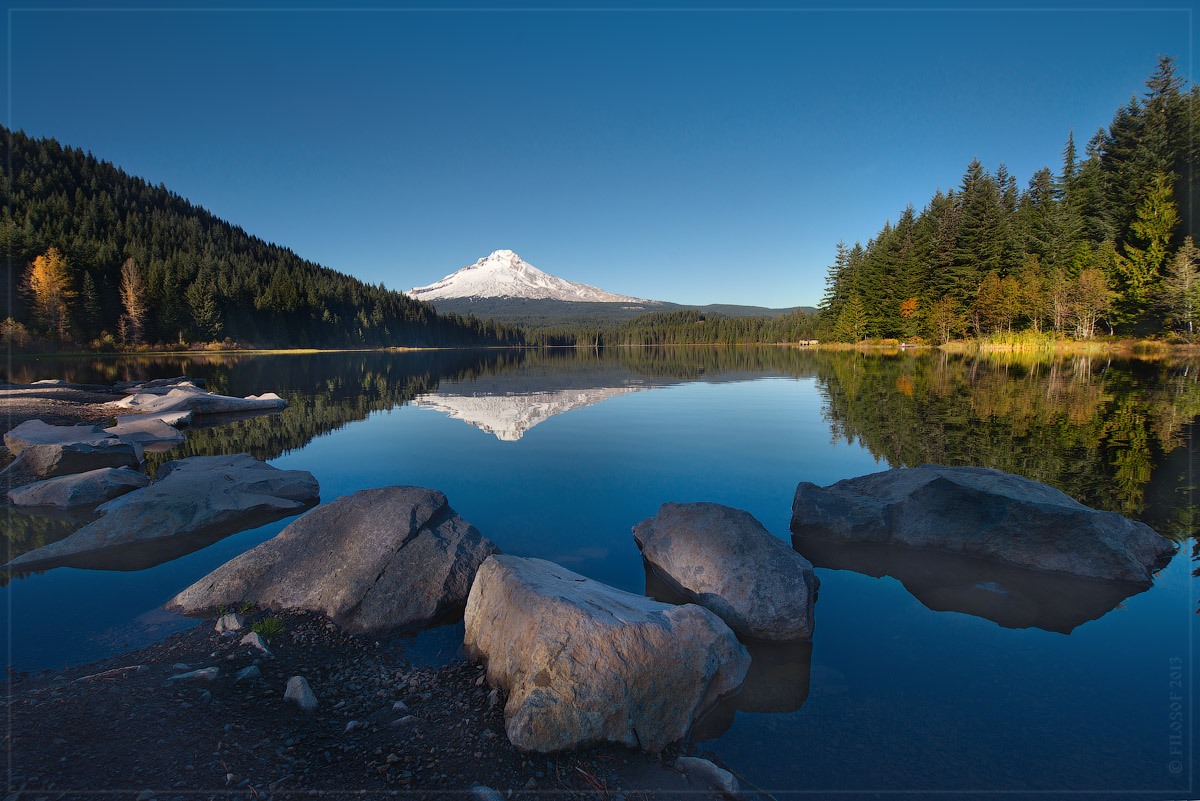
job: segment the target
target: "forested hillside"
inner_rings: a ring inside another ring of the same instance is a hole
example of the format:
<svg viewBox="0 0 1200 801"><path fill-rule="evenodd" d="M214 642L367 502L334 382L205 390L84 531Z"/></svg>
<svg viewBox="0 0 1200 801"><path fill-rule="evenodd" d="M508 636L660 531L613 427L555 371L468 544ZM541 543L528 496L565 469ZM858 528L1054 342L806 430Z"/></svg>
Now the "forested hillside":
<svg viewBox="0 0 1200 801"><path fill-rule="evenodd" d="M0 245L6 257L1 278L9 291L11 316L34 336L94 347L230 339L261 346L330 347L516 344L522 339L518 328L455 315L439 315L429 305L300 258L288 249L264 241L194 205L163 186L153 186L82 150L1 128L10 156L2 168L4 206L0 218Z"/></svg>
<svg viewBox="0 0 1200 801"><path fill-rule="evenodd" d="M588 326L580 325L558 328L543 328L527 331L525 335L529 344L580 346L714 344L781 343L817 338L818 316L801 310L779 316L733 317L691 309L649 312L617 325Z"/></svg>
<svg viewBox="0 0 1200 801"><path fill-rule="evenodd" d="M867 337L927 337L940 342L960 335L985 336L1028 330L1087 338L1096 333L1142 335L1170 332L1189 339L1200 333L1200 257L1192 243L1198 225L1192 200L1198 189L1195 168L1200 128L1200 89L1177 76L1173 59L1163 56L1142 93L1116 112L1110 127L1100 129L1081 145L1069 132L1057 171L1045 167L1033 174L1024 190L1001 162L992 173L976 159L969 164L958 189L937 193L919 213L909 206L864 246L838 244L820 314L828 338L854 342Z"/></svg>

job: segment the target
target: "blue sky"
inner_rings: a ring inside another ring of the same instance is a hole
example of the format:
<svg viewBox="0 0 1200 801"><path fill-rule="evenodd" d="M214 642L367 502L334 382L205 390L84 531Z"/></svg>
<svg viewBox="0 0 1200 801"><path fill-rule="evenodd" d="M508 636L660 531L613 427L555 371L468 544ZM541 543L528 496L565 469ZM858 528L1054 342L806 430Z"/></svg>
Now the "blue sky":
<svg viewBox="0 0 1200 801"><path fill-rule="evenodd" d="M1190 76L1192 16L1185 5L1153 11L1082 6L1051 11L966 7L858 10L781 9L517 10L300 9L278 10L139 9L122 3L122 10L9 8L9 126L79 147L175 191L250 232L325 265L398 290L428 283L499 248L511 249L542 270L624 294L688 303L817 304L837 240L867 240L909 203L920 209L936 189L956 186L968 162L977 155L989 169L1004 161L1022 184L1042 165L1056 166L1071 128L1081 146L1143 83L1161 54L1175 55Z"/></svg>

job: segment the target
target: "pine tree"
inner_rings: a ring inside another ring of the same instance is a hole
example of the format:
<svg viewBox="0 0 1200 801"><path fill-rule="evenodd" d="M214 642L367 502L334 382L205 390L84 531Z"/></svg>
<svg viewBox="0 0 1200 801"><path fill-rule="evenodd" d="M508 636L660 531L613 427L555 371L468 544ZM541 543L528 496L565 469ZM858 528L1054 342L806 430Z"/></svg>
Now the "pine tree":
<svg viewBox="0 0 1200 801"><path fill-rule="evenodd" d="M835 323L832 334L834 339L839 342L855 343L861 341L865 335L865 308L857 294L853 293L847 299Z"/></svg>
<svg viewBox="0 0 1200 801"><path fill-rule="evenodd" d="M1063 169L1055 188L1056 199L1068 203L1072 202L1072 195L1077 169L1077 154L1072 128L1063 152Z"/></svg>
<svg viewBox="0 0 1200 801"><path fill-rule="evenodd" d="M1196 331L1197 316L1200 312L1200 248L1196 247L1191 237L1187 237L1173 260L1163 281L1158 303L1165 314L1166 321L1185 334L1190 339L1194 338Z"/></svg>
<svg viewBox="0 0 1200 801"><path fill-rule="evenodd" d="M843 239L836 244L836 254L834 262L828 269L825 294L820 303L819 309L822 319L835 320L840 312L845 300L845 292L849 281L851 277L848 273L849 252Z"/></svg>
<svg viewBox="0 0 1200 801"><path fill-rule="evenodd" d="M98 336L102 323L102 314L97 289L90 271L84 273L81 290L82 302L82 321L86 334L90 337Z"/></svg>
<svg viewBox="0 0 1200 801"><path fill-rule="evenodd" d="M1167 248L1178 223L1178 216L1173 198L1171 178L1160 172L1154 174L1137 207L1136 220L1130 225L1131 237L1142 244L1142 248L1127 241L1124 246L1125 253L1118 265L1124 279L1126 301L1131 307L1128 311L1135 313L1142 309L1149 290L1159 277L1160 270L1167 258Z"/></svg>

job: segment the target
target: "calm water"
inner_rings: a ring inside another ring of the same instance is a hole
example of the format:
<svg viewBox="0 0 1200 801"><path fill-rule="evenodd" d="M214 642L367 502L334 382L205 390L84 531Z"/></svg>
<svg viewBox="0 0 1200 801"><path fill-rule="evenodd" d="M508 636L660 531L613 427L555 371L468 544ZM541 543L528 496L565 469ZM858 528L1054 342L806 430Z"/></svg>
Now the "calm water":
<svg viewBox="0 0 1200 801"><path fill-rule="evenodd" d="M890 467L932 462L992 466L1051 483L1085 502L1144 520L1183 545L1151 589L1137 594L943 557L798 548L816 562L821 582L813 643L757 651L748 687L700 726L695 739L755 784L770 791L898 797L1021 796L1195 798L1191 787L1192 647L1197 617L1189 440L1200 405L1196 363L1170 361L975 359L934 354L873 355L745 348L313 355L17 361L5 377L18 382L51 377L104 382L185 374L206 378L213 390L240 395L276 390L292 403L283 414L200 431L164 458L247 450L279 467L309 470L318 478L325 501L368 487L405 483L441 488L455 509L508 553L543 557L628 591L651 591L629 529L667 501L713 500L748 510L787 540L791 498L799 480L822 484ZM10 580L3 604L10 623L9 662L21 670L83 662L163 636L190 623L158 611L160 603L219 564L274 535L288 520L241 533L147 570L124 572L62 568ZM461 624L391 642L424 662L455 659ZM67 524L15 515L8 533L14 555L65 535Z"/></svg>

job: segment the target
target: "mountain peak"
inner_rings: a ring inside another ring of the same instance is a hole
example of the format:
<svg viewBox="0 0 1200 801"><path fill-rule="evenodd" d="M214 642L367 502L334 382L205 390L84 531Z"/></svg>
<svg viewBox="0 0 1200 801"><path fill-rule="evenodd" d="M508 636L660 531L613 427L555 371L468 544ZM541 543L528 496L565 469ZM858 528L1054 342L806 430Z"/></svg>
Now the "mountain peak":
<svg viewBox="0 0 1200 801"><path fill-rule="evenodd" d="M497 297L535 299L550 299L573 302L611 302L616 303L647 302L641 299L610 293L593 286L569 281L546 273L526 262L512 250L503 249L494 251L490 255L462 268L431 285L413 288L405 294L416 299L431 302L444 299L479 297Z"/></svg>

